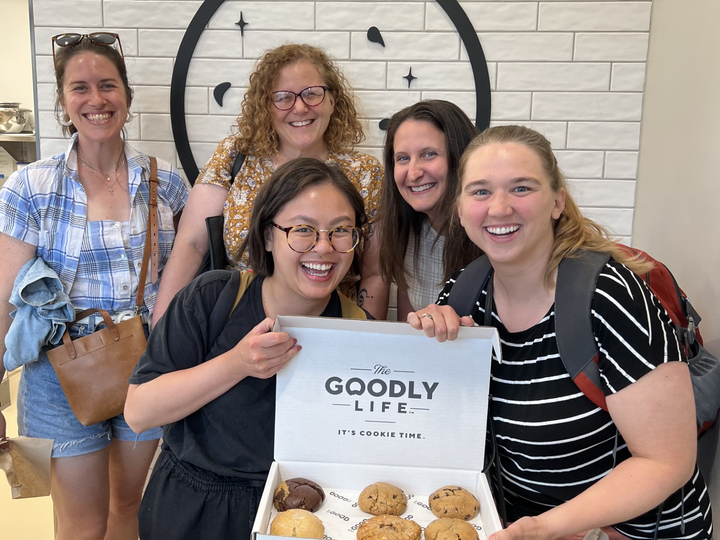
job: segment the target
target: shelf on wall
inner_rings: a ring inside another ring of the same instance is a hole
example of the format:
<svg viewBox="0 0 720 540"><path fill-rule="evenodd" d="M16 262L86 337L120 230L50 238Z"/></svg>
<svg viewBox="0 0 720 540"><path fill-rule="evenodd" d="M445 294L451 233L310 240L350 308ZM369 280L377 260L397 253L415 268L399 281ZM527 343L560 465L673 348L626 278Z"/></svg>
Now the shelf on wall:
<svg viewBox="0 0 720 540"><path fill-rule="evenodd" d="M27 143L36 141L36 135L33 133L0 133L0 142L25 142Z"/></svg>

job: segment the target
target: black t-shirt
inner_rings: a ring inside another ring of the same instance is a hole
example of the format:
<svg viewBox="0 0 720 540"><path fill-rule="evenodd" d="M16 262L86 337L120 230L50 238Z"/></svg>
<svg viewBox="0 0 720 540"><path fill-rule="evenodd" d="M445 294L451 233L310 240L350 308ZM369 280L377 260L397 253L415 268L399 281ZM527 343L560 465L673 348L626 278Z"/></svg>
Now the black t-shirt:
<svg viewBox="0 0 720 540"><path fill-rule="evenodd" d="M219 475L251 479L265 479L273 458L275 406L275 377L265 380L248 377L223 394L186 418L164 427L163 447L185 462ZM216 301L232 273L223 271L204 274L183 289L170 304L167 311L150 335L146 351L141 358L130 380L130 384L143 384L163 374L196 366L233 348L249 332L265 318L261 294L263 278L259 276L252 281L237 305L215 343L208 343L208 321ZM321 317L342 317L340 298L335 291Z"/></svg>

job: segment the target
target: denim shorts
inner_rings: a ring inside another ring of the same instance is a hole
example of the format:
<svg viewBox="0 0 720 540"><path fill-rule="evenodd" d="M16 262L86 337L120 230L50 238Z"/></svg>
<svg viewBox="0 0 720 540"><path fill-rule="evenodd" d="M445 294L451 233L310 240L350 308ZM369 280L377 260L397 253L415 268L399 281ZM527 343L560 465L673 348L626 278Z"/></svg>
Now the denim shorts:
<svg viewBox="0 0 720 540"><path fill-rule="evenodd" d="M54 439L52 457L71 457L98 451L108 446L113 439L124 441L145 441L159 439L162 435L162 428L155 428L136 434L126 423L122 414L107 420L86 427L77 420L68 403L55 372L45 352L41 351L37 361L24 365L19 385L17 403L18 424L19 436ZM71 332L72 337L81 337L89 332L81 325L74 325Z"/></svg>

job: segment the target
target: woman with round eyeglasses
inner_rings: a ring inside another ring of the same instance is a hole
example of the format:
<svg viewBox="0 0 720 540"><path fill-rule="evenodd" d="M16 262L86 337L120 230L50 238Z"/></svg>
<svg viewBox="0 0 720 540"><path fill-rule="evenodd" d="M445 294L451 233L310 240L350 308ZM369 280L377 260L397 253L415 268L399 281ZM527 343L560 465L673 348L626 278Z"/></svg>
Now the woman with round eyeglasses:
<svg viewBox="0 0 720 540"><path fill-rule="evenodd" d="M14 368L21 364L19 352L30 352L22 369L18 397L18 429L21 436L53 439L51 495L57 520L57 540L138 539L137 514L145 481L162 432L158 428L137 434L131 430L122 415L85 427L75 417L45 352L54 342L40 349L40 344L48 341L35 326L18 318L19 306L12 323L23 332L21 344L5 339L12 320L10 298L17 298L16 276L28 276L42 264L55 274L76 311L92 308L106 309L116 322L134 313L147 229L151 166L149 156L139 153L124 141L123 130L130 116L132 96L118 34L97 32L88 34L64 33L52 38L56 88L56 114L66 136L71 136L66 152L40 160L13 174L0 191L0 334L5 364ZM168 163L158 159L157 189L159 272L167 261L174 239L174 216L181 212L189 192L178 172ZM144 285L142 306L137 306L145 323L150 321L159 283L149 275ZM92 315L69 326L70 336L78 337L94 332L99 317ZM5 422L0 413L0 437L5 436ZM36 350L28 351L32 342L37 344ZM66 318L75 318L71 310Z"/></svg>
<svg viewBox="0 0 720 540"><path fill-rule="evenodd" d="M364 138L356 110L352 90L343 75L322 49L304 44L287 44L268 51L260 59L249 79L249 85L237 123L238 132L222 141L196 180L179 226L177 241L159 294L155 320L159 319L174 295L195 276L209 248L205 224L205 217L223 214L225 247L230 267L248 268L248 260L240 255L240 247L249 230L249 217L258 191L279 166L296 157L312 157L338 165L363 196L369 217L375 217L382 177L382 166L376 158L353 150ZM341 289L378 318L386 318L389 289L381 277L377 242L371 241L360 273L350 272ZM240 153L246 157L236 178L232 178L233 164Z"/></svg>
<svg viewBox="0 0 720 540"><path fill-rule="evenodd" d="M275 376L302 348L288 333L272 331L275 317L279 315L338 317L364 319L368 314L336 290L362 252L366 218L362 196L339 168L312 158L298 158L280 166L258 192L241 253L247 253L253 273L243 272L245 287L233 311L214 312L218 299L238 296L238 289L224 289L235 271L220 270L204 273L183 289L172 301L151 334L146 351L133 374L125 410L127 421L137 431L164 425L163 450L153 470L139 514L141 540L248 539L273 456Z"/></svg>

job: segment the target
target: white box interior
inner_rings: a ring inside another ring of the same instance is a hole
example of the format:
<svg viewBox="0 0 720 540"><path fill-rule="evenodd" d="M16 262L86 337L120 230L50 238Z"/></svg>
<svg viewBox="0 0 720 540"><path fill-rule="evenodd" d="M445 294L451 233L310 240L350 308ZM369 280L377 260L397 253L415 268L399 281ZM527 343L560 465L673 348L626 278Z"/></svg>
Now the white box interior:
<svg viewBox="0 0 720 540"><path fill-rule="evenodd" d="M495 328L462 328L457 341L438 343L403 323L296 317L277 317L276 326L296 338L303 349L277 376L275 457L252 531L259 537L267 537L271 520L277 513L272 504L274 490L281 481L299 476L315 481L325 489L326 500L316 514L324 522L326 539L352 540L360 523L371 516L358 509L356 499L364 487L379 480L399 486L408 496L408 510L402 515L424 527L436 518L428 508L428 494L445 485L459 485L474 493L480 501L480 513L472 522L482 540L501 527L485 475L480 472L483 467L490 365L494 350L499 357L499 343Z"/></svg>

